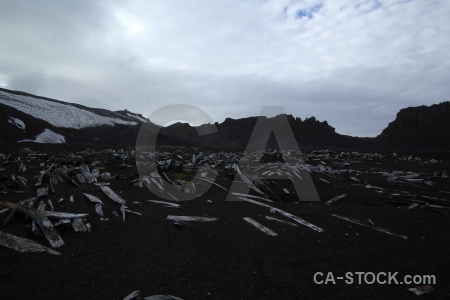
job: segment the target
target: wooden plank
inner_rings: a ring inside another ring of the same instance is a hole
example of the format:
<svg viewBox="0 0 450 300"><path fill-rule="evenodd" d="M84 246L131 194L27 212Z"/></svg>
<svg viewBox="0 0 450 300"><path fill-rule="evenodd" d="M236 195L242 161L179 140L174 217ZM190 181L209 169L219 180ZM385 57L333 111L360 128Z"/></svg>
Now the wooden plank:
<svg viewBox="0 0 450 300"><path fill-rule="evenodd" d="M47 252L54 255L60 255L60 253L40 244L28 239L19 237L11 234L0 231L0 245L9 248L23 253L26 252Z"/></svg>
<svg viewBox="0 0 450 300"><path fill-rule="evenodd" d="M150 202L166 205L165 206L167 207L174 208L176 208L180 209L182 207L178 204L173 203L169 202L156 200L146 200Z"/></svg>
<svg viewBox="0 0 450 300"><path fill-rule="evenodd" d="M271 236L275 236L278 234L256 221L251 218L247 217L244 217L243 219L254 226L255 227L261 231Z"/></svg>
<svg viewBox="0 0 450 300"><path fill-rule="evenodd" d="M34 198L32 198L18 202L16 205L16 206L4 221L3 224L3 226L5 226L15 214L20 208L21 206L26 204L35 200L36 198L32 197Z"/></svg>
<svg viewBox="0 0 450 300"><path fill-rule="evenodd" d="M336 202L341 199L347 196L347 194L343 194L338 196L337 196L331 199L324 204L327 205L331 205L331 204Z"/></svg>
<svg viewBox="0 0 450 300"><path fill-rule="evenodd" d="M55 248L60 247L64 245L64 242L50 221L45 215L44 213L39 210L31 210L30 209L29 214L33 220L38 225L42 232L53 248Z"/></svg>
<svg viewBox="0 0 450 300"><path fill-rule="evenodd" d="M49 218L58 218L62 219L66 218L71 219L76 218L80 218L88 216L90 214L77 214L61 212L43 211L44 215ZM0 206L6 207L12 209L16 208L17 204L12 202L6 201L0 201ZM33 210L27 207L21 206L18 209L18 210L25 213L28 213Z"/></svg>
<svg viewBox="0 0 450 300"><path fill-rule="evenodd" d="M113 191L108 187L106 186L99 186L100 190L107 196L112 200L117 203L120 204L126 204L127 202Z"/></svg>
<svg viewBox="0 0 450 300"><path fill-rule="evenodd" d="M88 230L84 223L83 222L81 218L74 218L71 223L73 228L75 231L76 232L87 232Z"/></svg>
<svg viewBox="0 0 450 300"><path fill-rule="evenodd" d="M98 197L85 193L82 194L91 202L94 203L99 203L103 205L103 203Z"/></svg>
<svg viewBox="0 0 450 300"><path fill-rule="evenodd" d="M289 225L294 227L298 227L298 225L294 223L288 221L282 220L268 216L265 216L266 219L272 221L273 221L284 224Z"/></svg>
<svg viewBox="0 0 450 300"><path fill-rule="evenodd" d="M401 234L394 233L388 230L381 227L377 226L367 223L361 222L361 221L345 217L344 217L334 214L331 215L333 216L340 219L366 227L371 228L375 230L383 232L400 238L407 239L408 239L408 237Z"/></svg>
<svg viewBox="0 0 450 300"><path fill-rule="evenodd" d="M193 221L202 222L215 221L219 219L217 218L209 217L191 216L182 216L168 215L167 218L167 220L178 221Z"/></svg>

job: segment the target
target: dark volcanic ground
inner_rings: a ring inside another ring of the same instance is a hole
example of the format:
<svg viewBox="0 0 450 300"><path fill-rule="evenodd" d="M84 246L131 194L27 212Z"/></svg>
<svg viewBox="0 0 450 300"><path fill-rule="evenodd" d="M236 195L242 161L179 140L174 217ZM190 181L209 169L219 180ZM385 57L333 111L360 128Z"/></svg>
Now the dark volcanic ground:
<svg viewBox="0 0 450 300"><path fill-rule="evenodd" d="M422 284L398 285L356 283L348 284L341 280L325 285L315 284L313 278L316 272L333 272L334 276L344 276L346 272L398 272L397 279L401 282L404 275L436 275L435 291L420 297L424 299L448 299L450 295L450 187L449 180L434 172L450 171L450 155L433 153L418 155L400 154L346 153L324 151L304 154L306 163L312 167L311 176L320 197L321 202L297 202L291 182L267 180L276 192L285 188L292 193L281 196L286 201L265 203L288 212L324 229L318 232L300 224L296 227L267 220L265 215L292 222L278 213L271 213L268 208L242 201L225 201L228 193L215 185L195 200L179 202L183 209L170 208L146 200L166 200L132 183L139 178L132 154L126 150L107 159L106 152L96 151L69 154L70 147L59 147L53 154L40 152L20 158L28 170L19 174L19 156L14 154L0 164L0 184L3 190L0 200L15 202L35 196L38 173L54 163L53 170L65 165L74 174L79 173L80 164L85 163L102 172L110 172L113 179L97 181L110 183L109 187L127 201L130 210L138 212L143 216L127 213L125 223L122 219L119 205L110 200L92 183L79 187L69 182L54 185L55 193L37 200L34 207L42 200L51 199L57 212L90 213L86 220L92 227L92 232L74 232L70 224L57 229L66 245L56 249L61 255L57 256L46 253L22 253L0 246L0 287L2 299L122 299L135 290L140 290L142 296L167 294L186 299L413 299L415 295L406 289ZM20 211L3 231L50 246L45 238L34 236L30 228L31 221ZM215 182L228 189L233 180L245 183L223 162L214 168L219 174ZM187 166L193 154L199 155L199 148L162 148L160 157L181 155L180 163ZM206 216L219 218L213 222L189 222L189 226L176 226L165 218L169 215ZM376 225L409 237L404 239L336 218L332 213L364 222L369 219ZM103 210L108 221L101 221L94 207L81 193L88 193L99 197L104 203ZM28 180L31 192L16 194L19 189L11 179L11 175L20 175ZM242 219L247 216L276 232L278 236L269 236ZM164 172L173 180L191 180L192 174L171 169ZM348 195L328 207L325 202L341 194ZM420 208L406 209L411 203L418 203ZM0 215L0 223L8 216L9 211ZM199 179L193 179L197 186L204 184ZM236 156L224 152L223 157ZM70 195L74 196L74 203L69 202ZM203 162L193 167L195 172ZM112 215L115 210L120 217Z"/></svg>

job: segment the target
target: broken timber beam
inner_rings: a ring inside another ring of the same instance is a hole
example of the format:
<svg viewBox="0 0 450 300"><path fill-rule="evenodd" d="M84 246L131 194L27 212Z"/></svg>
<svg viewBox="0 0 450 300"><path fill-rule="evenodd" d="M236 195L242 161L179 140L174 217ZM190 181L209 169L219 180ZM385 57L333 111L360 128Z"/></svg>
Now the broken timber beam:
<svg viewBox="0 0 450 300"><path fill-rule="evenodd" d="M56 230L53 226L53 225L43 212L44 211L36 210L30 210L28 213L36 224L38 225L44 235L51 245L51 246L55 248L60 247L64 245L64 242Z"/></svg>
<svg viewBox="0 0 450 300"><path fill-rule="evenodd" d="M84 217L88 216L90 214L77 214L60 212L44 211L43 213L46 217L53 218L66 218L70 219ZM12 209L15 209L17 206L17 204L12 202L6 201L0 201L0 206ZM25 213L29 213L32 209L23 206L19 206L18 210Z"/></svg>

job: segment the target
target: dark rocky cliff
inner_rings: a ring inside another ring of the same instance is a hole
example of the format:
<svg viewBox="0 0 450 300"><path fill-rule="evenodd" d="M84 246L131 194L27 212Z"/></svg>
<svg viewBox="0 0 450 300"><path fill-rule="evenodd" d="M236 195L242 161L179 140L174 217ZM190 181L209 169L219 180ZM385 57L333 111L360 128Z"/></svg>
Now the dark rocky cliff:
<svg viewBox="0 0 450 300"><path fill-rule="evenodd" d="M399 148L404 149L410 148L420 150L450 150L450 102L447 101L429 106L425 106L411 107L400 110L397 115L395 120L388 125L377 138L377 142L387 147Z"/></svg>

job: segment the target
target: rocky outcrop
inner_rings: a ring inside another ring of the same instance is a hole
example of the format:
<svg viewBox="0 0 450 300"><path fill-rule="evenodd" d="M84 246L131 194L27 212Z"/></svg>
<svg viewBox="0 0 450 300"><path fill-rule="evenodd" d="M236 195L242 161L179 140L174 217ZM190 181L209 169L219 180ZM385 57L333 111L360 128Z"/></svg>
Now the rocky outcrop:
<svg viewBox="0 0 450 300"><path fill-rule="evenodd" d="M388 125L376 139L379 144L387 148L426 150L446 150L450 149L450 102L449 101L429 106L425 106L411 107L400 110L397 115L395 120Z"/></svg>

